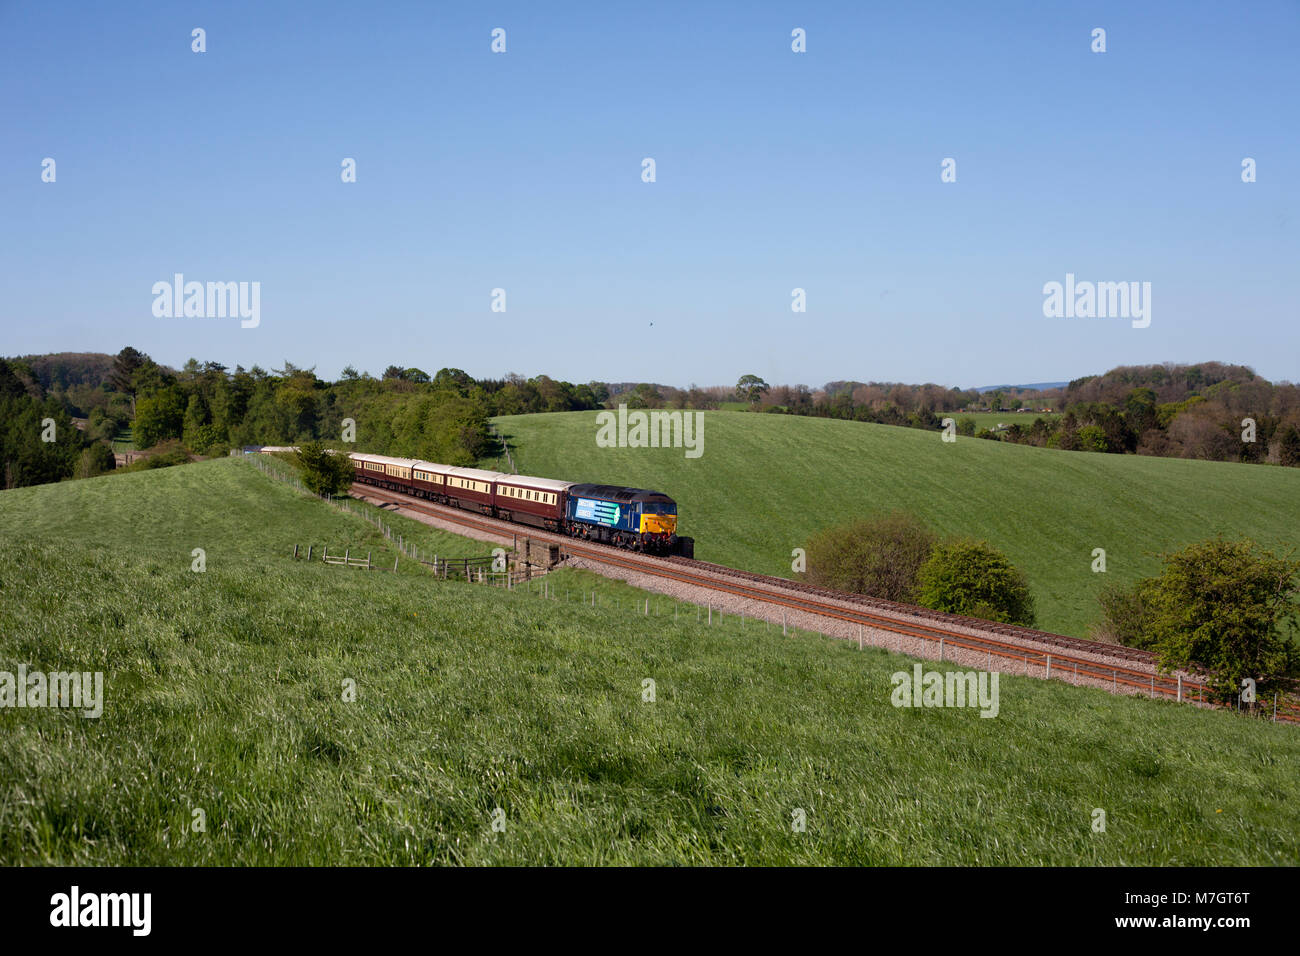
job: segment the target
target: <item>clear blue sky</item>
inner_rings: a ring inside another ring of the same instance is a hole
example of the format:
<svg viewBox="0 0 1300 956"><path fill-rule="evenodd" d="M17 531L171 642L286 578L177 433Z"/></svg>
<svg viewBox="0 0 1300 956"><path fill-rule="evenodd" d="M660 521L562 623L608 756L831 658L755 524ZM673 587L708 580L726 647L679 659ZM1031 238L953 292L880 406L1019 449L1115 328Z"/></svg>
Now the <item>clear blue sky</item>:
<svg viewBox="0 0 1300 956"><path fill-rule="evenodd" d="M1300 115L1300 3L671 3L59 3L0 0L0 354L139 348L172 365L191 357L278 368L285 358L332 378L348 363L378 374L387 364L568 378L726 384L745 372L815 386L832 379L931 381L960 386L1065 379L1123 364L1214 359L1248 364L1270 379L1300 379ZM1042 286L1070 272L1084 280L1152 282L1152 325L1139 330L1123 319L1045 319ZM237 319L155 319L151 286L179 271L191 280L261 282L261 326L242 330ZM807 289L808 313L790 312L791 288ZM358 183L340 182L342 158L356 158ZM507 313L489 311L492 288L507 289ZM490 52L492 28L507 30L507 54ZM790 52L792 28L807 30L807 54ZM1107 53L1090 52L1092 28L1107 29ZM957 183L939 182L944 157L957 159ZM207 30L207 53L191 53L192 28ZM1241 160L1257 160L1258 182L1241 183ZM42 158L57 160L57 182L41 183ZM656 159L657 183L641 182L641 160Z"/></svg>

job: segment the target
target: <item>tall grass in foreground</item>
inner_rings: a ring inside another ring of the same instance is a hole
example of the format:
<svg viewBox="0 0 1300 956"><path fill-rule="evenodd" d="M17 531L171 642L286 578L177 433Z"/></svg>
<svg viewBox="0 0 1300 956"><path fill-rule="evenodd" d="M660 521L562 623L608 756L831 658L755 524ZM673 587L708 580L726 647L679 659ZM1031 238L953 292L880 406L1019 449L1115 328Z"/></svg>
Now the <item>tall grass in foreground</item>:
<svg viewBox="0 0 1300 956"><path fill-rule="evenodd" d="M549 578L560 600L420 577L349 572L272 556L261 569L217 567L198 575L175 562L8 541L0 551L0 669L103 670L107 702L100 720L61 710L0 710L0 863L186 864L807 863L864 864L1249 864L1294 862L1300 849L1300 737L1293 728L1004 675L999 717L983 720L977 710L894 709L889 676L912 662L875 649L763 628L634 614L631 589L565 571ZM1094 807L1107 812L1106 833L1091 831ZM794 810L806 811L807 832L791 830ZM504 810L505 832L491 829L495 809ZM642 700L646 679L655 681L655 702ZM600 591L594 610L580 598L593 587ZM355 681L356 701L344 701L345 681ZM199 809L207 830L193 831Z"/></svg>

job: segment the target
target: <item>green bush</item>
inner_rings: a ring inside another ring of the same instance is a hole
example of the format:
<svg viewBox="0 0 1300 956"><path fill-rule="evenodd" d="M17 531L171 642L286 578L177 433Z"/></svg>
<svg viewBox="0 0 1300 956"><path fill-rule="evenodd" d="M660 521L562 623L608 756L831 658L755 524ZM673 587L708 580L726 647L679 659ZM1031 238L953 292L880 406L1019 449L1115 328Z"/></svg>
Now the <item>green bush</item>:
<svg viewBox="0 0 1300 956"><path fill-rule="evenodd" d="M1154 611L1150 591L1151 579L1140 581L1132 586L1112 585L1105 587L1098 596L1103 615L1100 624L1093 628L1092 639L1137 648L1148 649L1154 643L1153 628Z"/></svg>
<svg viewBox="0 0 1300 956"><path fill-rule="evenodd" d="M1086 425L1077 430L1077 439L1079 450L1104 453L1111 450L1107 435L1103 428L1097 425Z"/></svg>
<svg viewBox="0 0 1300 956"><path fill-rule="evenodd" d="M74 477L79 478L93 477L113 471L116 466L116 460L110 447L105 443L97 441L84 448L79 458L74 473Z"/></svg>
<svg viewBox="0 0 1300 956"><path fill-rule="evenodd" d="M178 388L173 387L158 390L148 396L139 399L133 429L137 447L144 448L151 447L169 439L181 437L185 411L182 394Z"/></svg>
<svg viewBox="0 0 1300 956"><path fill-rule="evenodd" d="M321 442L306 442L300 446L297 456L297 462L301 468L303 484L317 495L336 495L349 488L352 482L353 471L351 462L345 453L331 454Z"/></svg>
<svg viewBox="0 0 1300 956"><path fill-rule="evenodd" d="M960 539L938 545L918 572L918 603L932 609L1006 623L1032 626L1035 622L1034 603L1023 575L1000 553L985 543L968 539Z"/></svg>
<svg viewBox="0 0 1300 956"><path fill-rule="evenodd" d="M1300 653L1287 634L1300 610L1296 600L1300 562L1258 549L1252 540L1227 541L1216 539L1192 545L1166 557L1161 575L1142 583L1142 592L1151 609L1148 626L1160 666L1168 671L1200 664L1211 672L1210 683L1225 700L1239 692L1242 678L1252 678L1259 684L1271 683L1296 673Z"/></svg>
<svg viewBox="0 0 1300 956"><path fill-rule="evenodd" d="M937 538L914 516L899 512L869 518L822 531L809 540L806 550L808 580L818 585L906 603L916 603L917 572L929 556Z"/></svg>

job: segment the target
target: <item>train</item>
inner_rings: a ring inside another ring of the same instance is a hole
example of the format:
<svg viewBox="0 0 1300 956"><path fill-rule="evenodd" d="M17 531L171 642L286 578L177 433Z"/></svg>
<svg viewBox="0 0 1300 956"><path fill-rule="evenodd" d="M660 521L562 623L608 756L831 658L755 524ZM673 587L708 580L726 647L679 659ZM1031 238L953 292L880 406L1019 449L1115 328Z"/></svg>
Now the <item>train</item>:
<svg viewBox="0 0 1300 956"><path fill-rule="evenodd" d="M693 539L677 536L678 506L670 496L653 490L589 483L579 483L439 464L421 460L350 452L355 481L504 520L599 543L652 554L693 556Z"/></svg>

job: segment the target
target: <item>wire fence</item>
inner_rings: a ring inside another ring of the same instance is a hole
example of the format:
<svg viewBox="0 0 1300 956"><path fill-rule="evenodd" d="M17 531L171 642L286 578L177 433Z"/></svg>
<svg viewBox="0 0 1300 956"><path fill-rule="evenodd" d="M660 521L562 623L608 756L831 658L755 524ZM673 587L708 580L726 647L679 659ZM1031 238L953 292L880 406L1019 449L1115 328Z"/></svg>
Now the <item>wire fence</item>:
<svg viewBox="0 0 1300 956"><path fill-rule="evenodd" d="M511 473L518 474L518 470L512 455L510 448L505 439L496 429L492 423L488 423L488 431L498 442L504 452L511 469Z"/></svg>
<svg viewBox="0 0 1300 956"><path fill-rule="evenodd" d="M522 581L532 580L541 570L525 563L518 567L510 567L515 563L513 555L458 558L443 556L409 540L374 511L359 506L351 498L317 494L306 487L294 469L280 460L264 455L251 455L246 458L265 474L290 486L301 493L315 497L338 510L359 518L375 527L399 554L391 570L397 570L401 556L431 569L434 575L444 580L462 580L509 588ZM327 548L317 549L315 545L308 545L305 553L295 543L293 557L311 559L318 557L328 563L373 569L381 567L373 562L369 551L365 561L350 556L350 550L345 548L340 559L338 549L326 559ZM499 568L504 559L505 569Z"/></svg>

